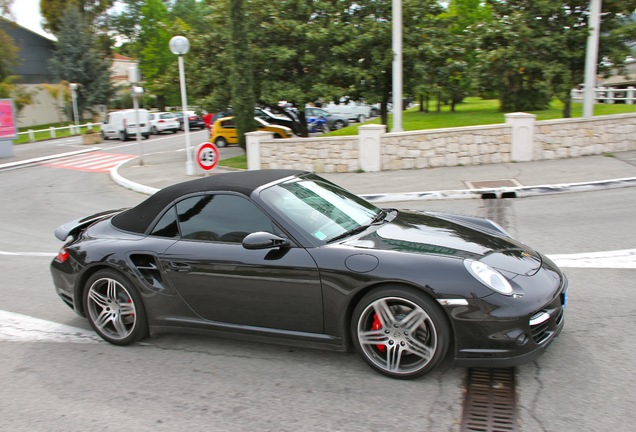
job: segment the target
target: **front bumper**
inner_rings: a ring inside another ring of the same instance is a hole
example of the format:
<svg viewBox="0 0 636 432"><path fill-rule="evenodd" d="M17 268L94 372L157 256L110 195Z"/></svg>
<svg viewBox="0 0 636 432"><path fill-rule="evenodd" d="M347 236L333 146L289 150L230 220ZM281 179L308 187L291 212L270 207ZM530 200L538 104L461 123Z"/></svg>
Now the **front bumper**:
<svg viewBox="0 0 636 432"><path fill-rule="evenodd" d="M462 312L456 307L453 316L456 338L455 364L464 367L512 367L530 362L541 356L560 334L564 326L565 320L565 309L567 301L567 279L563 276L563 281L558 293L549 303L538 309L518 317L489 319L478 322L466 318L475 315L475 310ZM483 310L483 303L479 308Z"/></svg>

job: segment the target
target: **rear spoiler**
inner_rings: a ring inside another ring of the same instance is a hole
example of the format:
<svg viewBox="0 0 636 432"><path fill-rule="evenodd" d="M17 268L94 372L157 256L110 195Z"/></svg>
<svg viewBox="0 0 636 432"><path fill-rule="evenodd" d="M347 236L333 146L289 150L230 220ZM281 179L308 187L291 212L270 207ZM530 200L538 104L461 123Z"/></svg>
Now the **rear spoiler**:
<svg viewBox="0 0 636 432"><path fill-rule="evenodd" d="M54 232L56 238L64 242L70 235L73 235L79 231L84 229L95 222L122 212L128 208L121 208L123 209L111 210L98 213L86 217L73 220L63 224L57 227Z"/></svg>

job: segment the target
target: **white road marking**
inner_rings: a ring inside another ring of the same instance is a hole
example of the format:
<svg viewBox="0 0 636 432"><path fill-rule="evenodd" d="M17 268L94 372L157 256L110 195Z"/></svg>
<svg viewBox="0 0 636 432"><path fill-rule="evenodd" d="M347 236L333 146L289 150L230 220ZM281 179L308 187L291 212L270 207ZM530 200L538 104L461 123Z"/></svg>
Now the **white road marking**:
<svg viewBox="0 0 636 432"><path fill-rule="evenodd" d="M610 251L591 253L566 254L556 255L547 256L556 263L559 267L570 268L602 268L625 269L636 269L636 249L626 249L622 250Z"/></svg>
<svg viewBox="0 0 636 432"><path fill-rule="evenodd" d="M69 343L100 343L104 341L93 332L62 324L52 322L20 314L0 310L0 341L5 342L46 342Z"/></svg>
<svg viewBox="0 0 636 432"><path fill-rule="evenodd" d="M0 256L21 256L42 257L46 257L51 258L57 256L57 254L55 253L37 252L16 252L0 251Z"/></svg>

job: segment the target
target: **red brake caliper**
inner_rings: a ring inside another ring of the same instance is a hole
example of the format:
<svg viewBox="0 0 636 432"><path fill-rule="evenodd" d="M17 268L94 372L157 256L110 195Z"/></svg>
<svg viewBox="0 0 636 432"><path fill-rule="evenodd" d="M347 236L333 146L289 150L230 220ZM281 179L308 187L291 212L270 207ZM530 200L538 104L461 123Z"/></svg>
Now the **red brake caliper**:
<svg viewBox="0 0 636 432"><path fill-rule="evenodd" d="M381 322L377 313L374 316L374 320L372 325L371 330L379 330L383 327ZM385 352L386 348L383 344L379 344L375 346L377 347L376 348L382 352Z"/></svg>

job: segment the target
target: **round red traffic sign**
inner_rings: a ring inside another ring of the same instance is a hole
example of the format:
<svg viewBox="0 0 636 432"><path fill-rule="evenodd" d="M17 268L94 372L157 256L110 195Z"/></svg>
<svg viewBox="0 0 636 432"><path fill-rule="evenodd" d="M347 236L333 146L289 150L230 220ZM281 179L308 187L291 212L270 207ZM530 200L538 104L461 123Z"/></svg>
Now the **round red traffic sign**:
<svg viewBox="0 0 636 432"><path fill-rule="evenodd" d="M196 161L200 168L207 171L213 169L217 164L220 158L218 148L212 143L207 142L198 146L196 150Z"/></svg>

